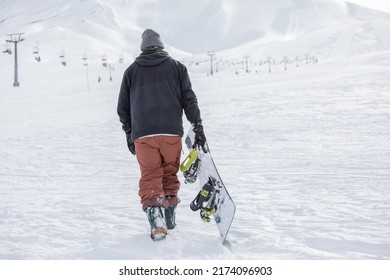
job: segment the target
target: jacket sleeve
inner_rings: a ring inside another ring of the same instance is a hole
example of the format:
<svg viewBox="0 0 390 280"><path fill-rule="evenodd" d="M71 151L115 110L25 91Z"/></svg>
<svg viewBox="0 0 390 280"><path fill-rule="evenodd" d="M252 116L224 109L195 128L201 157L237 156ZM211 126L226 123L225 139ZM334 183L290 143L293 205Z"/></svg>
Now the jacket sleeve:
<svg viewBox="0 0 390 280"><path fill-rule="evenodd" d="M118 100L117 113L122 124L122 127L125 132L127 132L131 130L131 118L130 97L130 78L128 74L129 71L125 71L122 81Z"/></svg>
<svg viewBox="0 0 390 280"><path fill-rule="evenodd" d="M192 88L191 82L186 68L184 65L180 64L181 68L180 82L181 96L181 103L188 121L192 123L200 122L201 120L200 110L198 106L197 98Z"/></svg>

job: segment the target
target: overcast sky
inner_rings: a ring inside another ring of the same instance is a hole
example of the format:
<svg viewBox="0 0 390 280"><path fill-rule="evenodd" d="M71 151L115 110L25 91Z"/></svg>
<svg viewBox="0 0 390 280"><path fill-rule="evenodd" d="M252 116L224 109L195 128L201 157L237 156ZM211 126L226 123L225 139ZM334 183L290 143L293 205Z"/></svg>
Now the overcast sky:
<svg viewBox="0 0 390 280"><path fill-rule="evenodd" d="M390 1L388 0L345 0L348 2L359 4L367 7L379 10L385 11L390 13Z"/></svg>

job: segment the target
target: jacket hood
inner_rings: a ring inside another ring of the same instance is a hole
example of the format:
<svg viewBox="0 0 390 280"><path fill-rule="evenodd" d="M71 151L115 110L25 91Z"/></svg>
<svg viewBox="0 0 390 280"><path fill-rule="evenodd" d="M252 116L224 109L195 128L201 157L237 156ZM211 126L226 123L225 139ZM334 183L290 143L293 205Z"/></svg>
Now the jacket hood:
<svg viewBox="0 0 390 280"><path fill-rule="evenodd" d="M160 51L149 53L142 52L136 59L135 62L136 63L142 66L155 66L160 64L170 58L169 54L167 52L163 51L160 50Z"/></svg>

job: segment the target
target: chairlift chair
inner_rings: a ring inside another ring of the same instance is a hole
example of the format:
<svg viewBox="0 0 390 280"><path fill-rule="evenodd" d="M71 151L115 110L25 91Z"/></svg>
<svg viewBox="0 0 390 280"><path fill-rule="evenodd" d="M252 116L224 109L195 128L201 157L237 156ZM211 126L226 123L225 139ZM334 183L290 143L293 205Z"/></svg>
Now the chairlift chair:
<svg viewBox="0 0 390 280"><path fill-rule="evenodd" d="M67 64L65 58L65 54L63 49L62 52L61 50L59 56L61 60L61 64L64 66L68 65Z"/></svg>
<svg viewBox="0 0 390 280"><path fill-rule="evenodd" d="M88 60L87 53L85 52L82 59L83 60L83 64L84 66L88 66Z"/></svg>
<svg viewBox="0 0 390 280"><path fill-rule="evenodd" d="M41 60L39 53L38 42L35 47L33 49L33 53L35 56L35 60L38 62L42 61Z"/></svg>
<svg viewBox="0 0 390 280"><path fill-rule="evenodd" d="M61 63L63 66L67 66L66 59L65 61L65 57L64 55L61 59Z"/></svg>
<svg viewBox="0 0 390 280"><path fill-rule="evenodd" d="M5 53L12 54L11 47L10 49L9 43L6 43L3 48L3 53Z"/></svg>
<svg viewBox="0 0 390 280"><path fill-rule="evenodd" d="M104 55L102 57L102 65L105 67L107 67L107 57L108 56Z"/></svg>

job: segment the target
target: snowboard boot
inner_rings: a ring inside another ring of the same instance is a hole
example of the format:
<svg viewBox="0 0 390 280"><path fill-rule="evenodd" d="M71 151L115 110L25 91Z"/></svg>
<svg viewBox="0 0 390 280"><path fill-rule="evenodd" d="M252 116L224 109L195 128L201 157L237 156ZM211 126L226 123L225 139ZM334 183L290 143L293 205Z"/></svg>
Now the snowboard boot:
<svg viewBox="0 0 390 280"><path fill-rule="evenodd" d="M175 204L172 205L165 209L165 217L166 225L168 229L174 229L176 225L175 221L176 209L177 205Z"/></svg>
<svg viewBox="0 0 390 280"><path fill-rule="evenodd" d="M146 210L147 217L151 227L151 238L155 241L161 240L164 239L167 234L167 231L166 224L162 208L159 206L148 206Z"/></svg>

